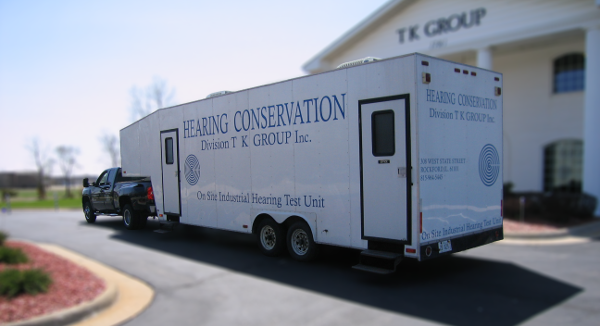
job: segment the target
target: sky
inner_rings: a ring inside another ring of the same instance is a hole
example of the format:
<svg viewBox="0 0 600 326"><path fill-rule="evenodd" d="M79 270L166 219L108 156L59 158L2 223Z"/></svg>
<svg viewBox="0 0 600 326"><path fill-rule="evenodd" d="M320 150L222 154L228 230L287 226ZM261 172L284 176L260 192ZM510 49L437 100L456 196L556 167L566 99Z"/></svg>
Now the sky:
<svg viewBox="0 0 600 326"><path fill-rule="evenodd" d="M181 0L159 1L70 1L0 0L0 134L3 140L0 144L0 171L34 171L36 167L30 147L36 138L43 152L56 160L56 147L71 146L78 150L74 175L90 174L97 175L112 164L99 139L104 134L115 134L132 122L130 90L134 87L146 88L157 76L167 82L168 89L174 89L173 103L180 104L205 98L210 93L225 90L234 91L306 75L301 66L389 0L357 1L353 0L251 1L189 1ZM50 174L58 176L63 173L55 163Z"/></svg>

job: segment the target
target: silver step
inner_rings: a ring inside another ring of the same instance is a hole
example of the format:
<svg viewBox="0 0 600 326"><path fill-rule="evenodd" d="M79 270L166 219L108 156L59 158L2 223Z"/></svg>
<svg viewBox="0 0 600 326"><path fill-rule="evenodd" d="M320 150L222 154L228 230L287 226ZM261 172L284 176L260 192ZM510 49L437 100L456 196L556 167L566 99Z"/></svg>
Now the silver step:
<svg viewBox="0 0 600 326"><path fill-rule="evenodd" d="M354 269L372 273L383 275L387 275L391 274L395 272L395 270L386 269L377 267L360 264L351 267Z"/></svg>
<svg viewBox="0 0 600 326"><path fill-rule="evenodd" d="M365 250L361 252L362 257L363 256L367 256L384 259L394 260L403 257L403 255L398 253L382 251L374 250Z"/></svg>
<svg viewBox="0 0 600 326"><path fill-rule="evenodd" d="M401 261L403 257L403 255L399 253L393 252L374 250L365 250L361 252L360 257L359 264L352 267L355 269L364 271L383 275L395 273L396 268Z"/></svg>

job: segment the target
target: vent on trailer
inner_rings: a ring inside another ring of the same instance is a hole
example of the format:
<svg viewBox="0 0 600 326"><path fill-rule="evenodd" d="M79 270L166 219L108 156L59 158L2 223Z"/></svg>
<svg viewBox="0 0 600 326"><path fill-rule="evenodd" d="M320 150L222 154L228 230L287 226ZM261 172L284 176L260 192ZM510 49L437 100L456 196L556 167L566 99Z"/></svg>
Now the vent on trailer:
<svg viewBox="0 0 600 326"><path fill-rule="evenodd" d="M342 68L346 68L363 64L377 61L381 60L380 58L372 57L366 57L364 58L351 61L340 64L336 69Z"/></svg>
<svg viewBox="0 0 600 326"><path fill-rule="evenodd" d="M215 92L210 94L206 97L207 99L210 98L216 97L224 95L231 93L233 92L229 91L218 91L220 92Z"/></svg>

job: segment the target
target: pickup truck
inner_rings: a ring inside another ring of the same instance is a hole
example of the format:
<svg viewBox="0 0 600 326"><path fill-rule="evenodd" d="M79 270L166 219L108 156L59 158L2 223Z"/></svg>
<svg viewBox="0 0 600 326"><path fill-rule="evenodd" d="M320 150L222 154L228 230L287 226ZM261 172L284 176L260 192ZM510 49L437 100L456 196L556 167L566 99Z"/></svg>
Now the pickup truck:
<svg viewBox="0 0 600 326"><path fill-rule="evenodd" d="M137 229L145 227L148 216L156 216L156 209L151 181L149 177L122 177L121 168L112 168L106 170L101 173L97 180L90 184L88 178L83 179L82 205L85 218L88 223L95 223L97 215L118 215L123 216L123 223L127 229Z"/></svg>

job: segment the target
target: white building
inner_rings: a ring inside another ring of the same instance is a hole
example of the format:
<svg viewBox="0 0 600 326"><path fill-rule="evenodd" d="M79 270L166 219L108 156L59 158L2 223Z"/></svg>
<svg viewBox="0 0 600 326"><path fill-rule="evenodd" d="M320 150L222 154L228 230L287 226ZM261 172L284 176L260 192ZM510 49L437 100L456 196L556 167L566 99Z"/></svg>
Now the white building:
<svg viewBox="0 0 600 326"><path fill-rule="evenodd" d="M515 191L537 191L582 186L583 191L600 198L600 103L600 0L490 0L486 1L464 0L392 0L311 59L303 68L311 74L334 69L341 63L369 56L387 58L414 52L419 52L504 73L504 182L513 182ZM600 206L595 214L600 215Z"/></svg>

